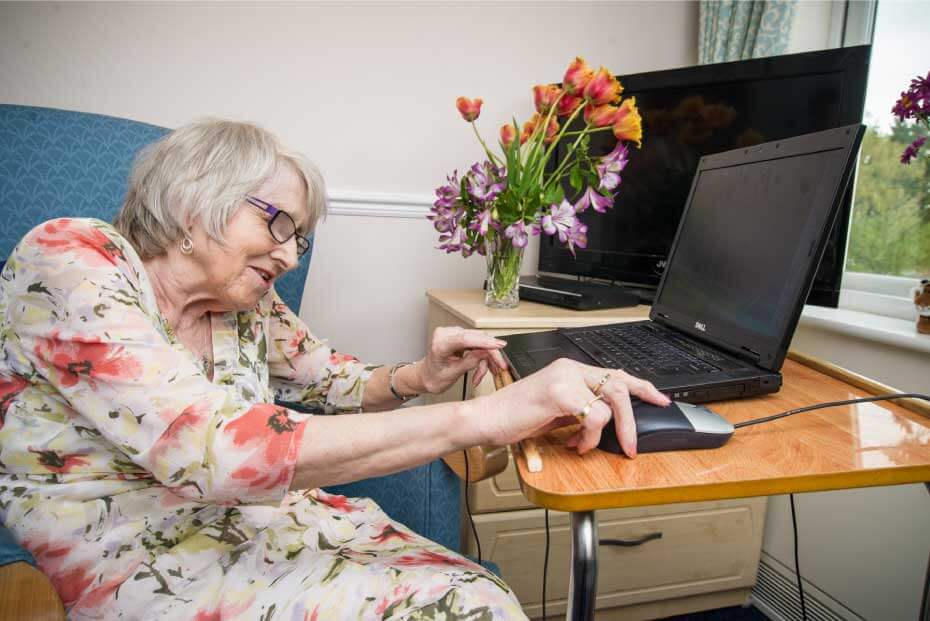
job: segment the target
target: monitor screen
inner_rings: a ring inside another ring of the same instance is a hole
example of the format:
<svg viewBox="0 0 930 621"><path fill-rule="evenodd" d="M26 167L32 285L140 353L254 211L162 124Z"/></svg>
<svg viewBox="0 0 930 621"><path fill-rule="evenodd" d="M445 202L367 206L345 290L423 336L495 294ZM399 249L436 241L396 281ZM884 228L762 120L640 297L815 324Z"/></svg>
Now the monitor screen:
<svg viewBox="0 0 930 621"><path fill-rule="evenodd" d="M648 289L659 285L698 162L705 155L862 121L870 46L856 47L621 76L625 97L634 96L643 119L644 140L641 150L634 147L613 207L606 215L589 211L581 216L588 226L588 248L578 251L576 259L555 240L544 236L540 240L539 272L605 279ZM850 187L824 254L808 302L836 307L844 261L852 192ZM608 153L616 143L608 131L592 136L591 153L596 156ZM567 195L574 194L566 182Z"/></svg>

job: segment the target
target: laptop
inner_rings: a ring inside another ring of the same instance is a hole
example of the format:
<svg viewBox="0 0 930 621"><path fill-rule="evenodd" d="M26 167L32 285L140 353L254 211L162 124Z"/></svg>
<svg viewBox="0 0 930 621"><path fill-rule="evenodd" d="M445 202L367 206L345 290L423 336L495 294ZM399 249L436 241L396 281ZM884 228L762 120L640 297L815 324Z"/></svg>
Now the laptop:
<svg viewBox="0 0 930 621"><path fill-rule="evenodd" d="M517 380L563 357L606 368L618 368L648 380L675 399L695 403L777 392L781 385L780 370L852 173L865 127L852 125L701 157L648 321L503 336L508 343L504 353Z"/></svg>

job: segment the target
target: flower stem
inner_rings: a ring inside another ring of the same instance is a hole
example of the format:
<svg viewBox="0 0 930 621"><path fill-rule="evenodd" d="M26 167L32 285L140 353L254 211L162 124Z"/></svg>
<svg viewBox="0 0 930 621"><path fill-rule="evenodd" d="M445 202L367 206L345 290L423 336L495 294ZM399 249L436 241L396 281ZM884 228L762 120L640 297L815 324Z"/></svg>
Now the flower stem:
<svg viewBox="0 0 930 621"><path fill-rule="evenodd" d="M484 149L489 158L495 165L500 166L501 164L500 160L498 159L488 147L480 134L474 121L471 121L471 125L474 131L477 138Z"/></svg>

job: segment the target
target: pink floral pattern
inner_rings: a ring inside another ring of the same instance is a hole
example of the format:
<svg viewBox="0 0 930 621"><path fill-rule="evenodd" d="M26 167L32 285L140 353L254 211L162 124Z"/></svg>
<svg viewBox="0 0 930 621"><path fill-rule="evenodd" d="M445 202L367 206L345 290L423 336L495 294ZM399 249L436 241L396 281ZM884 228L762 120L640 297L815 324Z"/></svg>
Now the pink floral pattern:
<svg viewBox="0 0 930 621"><path fill-rule="evenodd" d="M273 404L276 398L313 407L323 414L358 413L372 367L332 350L271 292L251 311L212 316L215 364L212 382L201 364L178 342L160 315L144 267L131 246L108 224L95 220L58 219L36 227L10 255L0 285L0 518L33 555L61 596L71 619L327 619L524 618L521 609L506 585L485 570L391 520L370 500L331 495L319 490L288 492L300 447L304 434L308 416Z"/></svg>

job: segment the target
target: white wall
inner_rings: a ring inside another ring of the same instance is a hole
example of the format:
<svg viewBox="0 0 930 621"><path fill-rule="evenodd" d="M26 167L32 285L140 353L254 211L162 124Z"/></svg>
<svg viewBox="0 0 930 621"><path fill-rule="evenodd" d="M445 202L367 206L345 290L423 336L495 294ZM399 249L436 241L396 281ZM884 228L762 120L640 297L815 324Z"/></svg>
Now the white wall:
<svg viewBox="0 0 930 621"><path fill-rule="evenodd" d="M332 215L319 231L302 311L316 333L329 339L334 346L375 362L417 358L426 346L424 290L428 287L479 287L483 276L482 258L448 257L434 249L437 240L422 217L436 188L454 168L462 169L482 155L470 129L454 109L457 95L481 96L486 102L479 122L487 138L495 141L498 127L514 115L525 120L532 111L531 86L558 80L575 54L620 73L688 65L696 59L697 9L694 2L466 3L347 2L302 4L153 3L145 4L44 3L0 4L0 101L99 112L173 127L208 114L257 121L315 160L325 173L332 196L402 195L415 219ZM376 215L380 205L366 201L363 206Z"/></svg>

